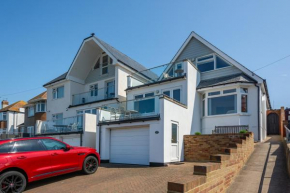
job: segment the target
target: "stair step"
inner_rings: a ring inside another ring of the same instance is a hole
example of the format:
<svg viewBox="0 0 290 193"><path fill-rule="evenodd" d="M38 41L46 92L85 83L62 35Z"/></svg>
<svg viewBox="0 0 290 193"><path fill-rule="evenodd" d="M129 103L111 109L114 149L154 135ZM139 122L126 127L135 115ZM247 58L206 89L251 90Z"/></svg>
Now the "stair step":
<svg viewBox="0 0 290 193"><path fill-rule="evenodd" d="M210 155L210 161L212 162L216 162L221 163L223 161L229 160L230 159L230 155L224 154L212 154L214 155Z"/></svg>
<svg viewBox="0 0 290 193"><path fill-rule="evenodd" d="M238 151L237 147L225 147L227 148L222 148L223 152L227 154L236 153L237 153L237 149Z"/></svg>
<svg viewBox="0 0 290 193"><path fill-rule="evenodd" d="M211 172L217 170L221 168L221 164L219 163L211 163L213 164L202 165L204 164L200 165L194 165L194 173L192 174L197 175L206 175Z"/></svg>

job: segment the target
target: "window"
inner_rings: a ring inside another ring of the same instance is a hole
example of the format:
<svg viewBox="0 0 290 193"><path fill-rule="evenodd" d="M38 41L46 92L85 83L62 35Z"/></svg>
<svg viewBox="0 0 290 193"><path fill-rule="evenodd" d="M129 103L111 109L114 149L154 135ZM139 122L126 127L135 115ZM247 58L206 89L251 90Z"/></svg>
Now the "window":
<svg viewBox="0 0 290 193"><path fill-rule="evenodd" d="M163 94L168 96L169 98L170 96L170 91L164 91Z"/></svg>
<svg viewBox="0 0 290 193"><path fill-rule="evenodd" d="M247 95L243 94L241 96L241 112L248 112L247 105Z"/></svg>
<svg viewBox="0 0 290 193"><path fill-rule="evenodd" d="M173 90L173 99L179 102L180 102L180 89L177 89Z"/></svg>
<svg viewBox="0 0 290 193"><path fill-rule="evenodd" d="M226 95L228 96L224 96L209 98L208 101L208 115L215 115L228 114L237 113L237 107L236 96L238 95Z"/></svg>
<svg viewBox="0 0 290 193"><path fill-rule="evenodd" d="M94 84L96 85L91 85L90 88L90 92L91 96L98 96L98 84Z"/></svg>
<svg viewBox="0 0 290 193"><path fill-rule="evenodd" d="M215 91L217 92L212 92L208 93L208 96L220 95L220 91Z"/></svg>
<svg viewBox="0 0 290 193"><path fill-rule="evenodd" d="M224 89L223 94L235 93L236 91L236 89L230 89L229 90L225 90Z"/></svg>
<svg viewBox="0 0 290 193"><path fill-rule="evenodd" d="M177 124L173 123L172 122L171 135L172 133L171 143L177 143L178 139L177 141L178 136L177 132L178 128Z"/></svg>
<svg viewBox="0 0 290 193"><path fill-rule="evenodd" d="M7 153L11 152L11 148L13 147L14 143L15 142L9 142L11 143L7 143L0 145L0 154L3 153Z"/></svg>
<svg viewBox="0 0 290 193"><path fill-rule="evenodd" d="M32 107L28 107L28 117L30 117L34 116L34 106L30 106Z"/></svg>
<svg viewBox="0 0 290 193"><path fill-rule="evenodd" d="M203 94L202 97L202 116L205 116L205 94Z"/></svg>
<svg viewBox="0 0 290 193"><path fill-rule="evenodd" d="M15 141L14 145L12 149L12 152L16 152L14 153L21 152L26 152L37 151L41 151L45 150L40 140L22 140L20 141Z"/></svg>
<svg viewBox="0 0 290 193"><path fill-rule="evenodd" d="M108 72L108 55L104 55L106 56L103 56L102 61L102 74L107 74Z"/></svg>
<svg viewBox="0 0 290 193"><path fill-rule="evenodd" d="M135 96L135 99L140 99L136 101L134 101L134 110L138 111L140 113L151 113L155 111L155 102L154 93L152 92L153 93L148 93L144 95L143 94Z"/></svg>
<svg viewBox="0 0 290 193"><path fill-rule="evenodd" d="M46 102L44 101L40 102L39 101L36 105L36 112L45 112L46 110Z"/></svg>
<svg viewBox="0 0 290 193"><path fill-rule="evenodd" d="M100 59L99 57L94 67L94 69L98 69L100 66Z"/></svg>
<svg viewBox="0 0 290 193"><path fill-rule="evenodd" d="M212 55L203 56L196 59L196 64L198 68L201 72L205 72L209 71L226 67L229 67L230 65L218 56L215 54L210 54Z"/></svg>
<svg viewBox="0 0 290 193"><path fill-rule="evenodd" d="M63 86L53 89L53 99L63 98L64 96L64 86Z"/></svg>
<svg viewBox="0 0 290 193"><path fill-rule="evenodd" d="M42 141L47 150L59 150L64 149L62 150L66 149L66 145L65 144L55 140L49 139L42 139Z"/></svg>
<svg viewBox="0 0 290 193"><path fill-rule="evenodd" d="M172 89L163 91L163 94L179 102L181 102L181 89L179 88L177 89Z"/></svg>
<svg viewBox="0 0 290 193"><path fill-rule="evenodd" d="M6 112L2 112L1 114L0 112L0 120L4 120L3 121L7 120L7 113Z"/></svg>
<svg viewBox="0 0 290 193"><path fill-rule="evenodd" d="M247 107L248 99L248 94L247 96L248 92L248 89L246 88L240 88L241 96L241 112L248 112L248 105Z"/></svg>

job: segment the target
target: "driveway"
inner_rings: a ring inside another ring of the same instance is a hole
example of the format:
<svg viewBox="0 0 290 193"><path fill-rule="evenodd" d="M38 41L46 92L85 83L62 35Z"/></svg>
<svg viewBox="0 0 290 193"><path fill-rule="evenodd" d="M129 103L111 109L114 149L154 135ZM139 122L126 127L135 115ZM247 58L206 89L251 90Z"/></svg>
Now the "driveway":
<svg viewBox="0 0 290 193"><path fill-rule="evenodd" d="M171 165L167 167L147 167L132 165L110 164L101 164L101 165L96 173L92 175L83 175L79 172L68 174L31 183L27 186L26 193L55 193L72 192L76 193L79 192L93 193L110 192L126 193L131 192L159 192L167 192L167 183L168 181L177 179L181 177L193 175L193 163L184 163L177 165Z"/></svg>

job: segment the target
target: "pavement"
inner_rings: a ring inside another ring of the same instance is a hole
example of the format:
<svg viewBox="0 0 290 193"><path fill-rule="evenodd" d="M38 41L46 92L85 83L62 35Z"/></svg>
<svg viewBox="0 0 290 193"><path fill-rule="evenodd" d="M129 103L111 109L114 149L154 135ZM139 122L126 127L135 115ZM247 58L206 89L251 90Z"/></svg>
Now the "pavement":
<svg viewBox="0 0 290 193"><path fill-rule="evenodd" d="M101 193L105 192L120 193L140 192L141 193L167 193L167 181L175 180L187 176L193 177L193 163L184 163L177 165L170 165L167 167L150 167L133 165L111 164L101 164L96 173L92 175L84 175L79 172L64 175L46 179L28 184L25 193L67 193L71 192L76 193L80 192L93 193Z"/></svg>
<svg viewBox="0 0 290 193"><path fill-rule="evenodd" d="M288 177L286 169L286 161L284 148L281 140L279 136L269 136L265 142L256 144L255 149L253 153L243 168L230 187L227 191L227 193L290 193L290 180Z"/></svg>

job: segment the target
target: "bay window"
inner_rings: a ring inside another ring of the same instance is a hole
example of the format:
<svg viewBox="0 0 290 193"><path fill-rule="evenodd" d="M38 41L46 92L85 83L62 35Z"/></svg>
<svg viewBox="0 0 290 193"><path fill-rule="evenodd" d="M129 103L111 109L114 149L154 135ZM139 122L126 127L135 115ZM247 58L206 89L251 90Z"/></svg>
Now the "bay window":
<svg viewBox="0 0 290 193"><path fill-rule="evenodd" d="M202 116L227 115L226 114L247 113L248 113L248 89L246 88L232 88L230 89L225 89L218 91L213 91L205 93L202 96Z"/></svg>

